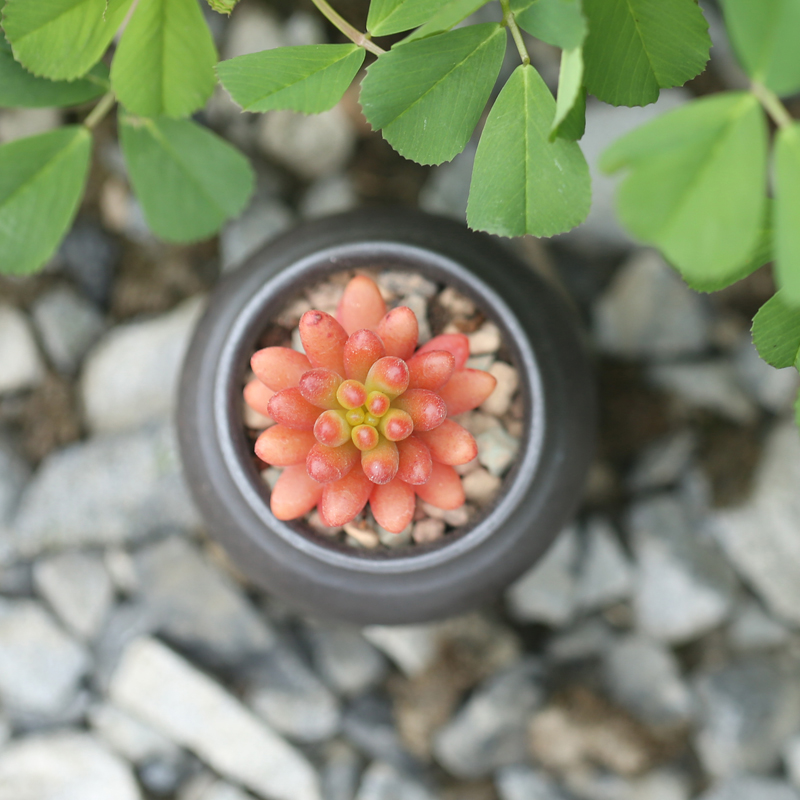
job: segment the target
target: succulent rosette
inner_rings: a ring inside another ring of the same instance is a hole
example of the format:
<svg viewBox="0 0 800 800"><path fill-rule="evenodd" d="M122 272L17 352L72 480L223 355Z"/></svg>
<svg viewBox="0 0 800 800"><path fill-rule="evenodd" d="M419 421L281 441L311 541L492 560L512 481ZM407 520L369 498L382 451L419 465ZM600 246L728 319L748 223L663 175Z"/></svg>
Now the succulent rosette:
<svg viewBox="0 0 800 800"><path fill-rule="evenodd" d="M403 305L388 312L378 286L367 276L356 276L346 286L335 317L314 309L303 314L298 326L305 354L286 347L267 347L253 354L251 364L255 377L244 389L245 402L254 410L276 422L261 433L254 448L261 461L284 469L272 490L270 504L273 514L280 520L298 519L316 508L323 523L334 528L352 521L369 503L376 522L389 532L400 533L414 518L417 497L439 509L452 510L466 502L460 477L453 467L469 462L478 455L474 437L450 417L472 410L485 401L495 388L496 378L485 371L466 368L470 342L464 334L440 334L418 348L418 321L413 311Z"/></svg>

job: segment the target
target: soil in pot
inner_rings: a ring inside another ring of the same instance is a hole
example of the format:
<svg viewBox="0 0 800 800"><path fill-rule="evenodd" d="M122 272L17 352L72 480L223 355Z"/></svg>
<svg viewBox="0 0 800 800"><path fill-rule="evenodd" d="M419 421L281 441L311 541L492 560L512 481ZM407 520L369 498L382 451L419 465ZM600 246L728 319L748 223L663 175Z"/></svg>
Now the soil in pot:
<svg viewBox="0 0 800 800"><path fill-rule="evenodd" d="M450 417L474 436L478 445L478 455L468 463L454 467L461 479L466 502L458 508L444 511L418 497L413 520L399 533L389 532L377 523L368 504L354 519L343 526L327 527L316 509L302 517L310 533L360 549L381 550L403 550L436 542L442 544L462 527L472 524L489 510L502 490L503 480L513 464L523 435L525 411L519 387L519 374L500 330L473 301L452 287L437 283L412 271L358 270L376 282L388 310L401 306L412 308L419 324L418 347L441 334L459 333L468 337L470 354L465 367L489 372L498 380L494 391L477 409ZM313 309L335 315L345 287L356 272L342 271L328 276L325 280L298 293L266 324L256 348L280 346L303 352L298 325L303 313ZM276 423L244 403L243 421L249 440L254 444L261 432ZM272 490L283 470L264 463L254 455L254 464ZM255 377L252 372L245 376L245 385Z"/></svg>

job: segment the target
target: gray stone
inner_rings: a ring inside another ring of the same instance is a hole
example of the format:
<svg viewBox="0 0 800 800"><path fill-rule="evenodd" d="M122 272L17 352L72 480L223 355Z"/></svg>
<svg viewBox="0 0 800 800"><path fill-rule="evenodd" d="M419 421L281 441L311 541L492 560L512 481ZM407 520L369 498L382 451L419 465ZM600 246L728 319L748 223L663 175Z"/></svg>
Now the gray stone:
<svg viewBox="0 0 800 800"><path fill-rule="evenodd" d="M800 436L793 422L788 420L776 425L769 435L755 478L752 496L740 507L717 512L710 518L710 527L730 560L742 576L754 587L773 613L795 624L800 624L800 537L797 533L797 522L800 517L800 494L797 489L800 484Z"/></svg>
<svg viewBox="0 0 800 800"><path fill-rule="evenodd" d="M106 335L87 357L81 377L80 391L88 426L95 433L116 432L140 426L150 422L171 419L175 406L178 380L183 358L196 322L204 308L204 299L198 297L186 301L173 311L154 319L117 326Z"/></svg>
<svg viewBox="0 0 800 800"><path fill-rule="evenodd" d="M340 107L336 106L328 111L316 115L306 116L290 111L271 111L259 121L259 145L266 155L275 159L304 179L313 180L332 175L342 170L354 151L356 136L349 118Z"/></svg>
<svg viewBox="0 0 800 800"><path fill-rule="evenodd" d="M509 409L519 384L519 375L517 369L506 363L497 360L489 367L488 372L496 378L497 383L491 394L480 407L483 412L497 416L503 416Z"/></svg>
<svg viewBox="0 0 800 800"><path fill-rule="evenodd" d="M245 692L245 699L248 705L278 732L300 742L316 742L328 739L338 731L340 723L340 712L337 700L287 644L280 643L261 656L251 670Z"/></svg>
<svg viewBox="0 0 800 800"><path fill-rule="evenodd" d="M446 215L463 222L465 218L474 160L477 147L477 140L468 143L464 150L449 162L433 168L427 181L420 194L419 202L422 209L431 213Z"/></svg>
<svg viewBox="0 0 800 800"><path fill-rule="evenodd" d="M418 295L428 299L435 295L438 288L435 283L418 273L399 270L388 270L379 272L377 280L381 287L398 297L404 297L408 295Z"/></svg>
<svg viewBox="0 0 800 800"><path fill-rule="evenodd" d="M515 460L519 448L519 440L508 433L499 423L475 437L478 449L478 460L493 476L502 476Z"/></svg>
<svg viewBox="0 0 800 800"><path fill-rule="evenodd" d="M332 175L313 184L304 195L300 204L300 212L304 218L313 218L343 212L355 208L358 204L358 194L351 178L347 175Z"/></svg>
<svg viewBox="0 0 800 800"><path fill-rule="evenodd" d="M603 675L606 688L612 698L642 722L653 728L670 728L683 726L691 721L693 712L691 692L681 677L679 664L669 649L659 643L641 636L633 635L621 639L605 653L603 661Z"/></svg>
<svg viewBox="0 0 800 800"><path fill-rule="evenodd" d="M757 409L747 395L740 389L731 364L725 360L718 359L692 363L657 365L651 367L648 373L649 379L657 386L673 394L680 402L688 407L709 410L742 425L751 422L757 417Z"/></svg>
<svg viewBox="0 0 800 800"><path fill-rule="evenodd" d="M513 617L521 622L539 622L555 627L563 627L573 618L576 608L576 565L579 547L575 528L569 527L561 533L544 557L509 588L506 593L506 600Z"/></svg>
<svg viewBox="0 0 800 800"><path fill-rule="evenodd" d="M4 566L0 566L0 595L4 595L8 597L29 597L34 595L32 569L32 565L26 562L15 562ZM0 557L0 565L2 560Z"/></svg>
<svg viewBox="0 0 800 800"><path fill-rule="evenodd" d="M115 269L121 255L121 248L117 240L99 225L79 220L65 238L60 247L59 254L64 272L74 280L85 295L95 302L103 306L107 303L112 289ZM114 152L121 160L121 154L118 148Z"/></svg>
<svg viewBox="0 0 800 800"><path fill-rule="evenodd" d="M33 319L46 353L55 368L61 372L70 375L75 374L83 357L89 348L100 336L105 326L103 317L93 304L67 287L59 287L38 298L32 308Z"/></svg>
<svg viewBox="0 0 800 800"><path fill-rule="evenodd" d="M739 384L753 400L772 413L779 414L785 413L791 408L798 391L798 376L795 368L776 369L760 358L749 334L744 334L733 352L732 366Z"/></svg>
<svg viewBox="0 0 800 800"><path fill-rule="evenodd" d="M638 625L641 630L659 640L673 643L686 642L720 624L731 610L735 580L731 571L711 542L703 539L682 505L670 496L665 495L636 504L631 510L629 521L638 568L634 596L634 605Z"/></svg>
<svg viewBox="0 0 800 800"><path fill-rule="evenodd" d="M716 777L726 777L742 771L769 772L779 764L783 742L800 727L800 670L796 661L762 657L752 657L726 665L718 670L698 676L696 690L699 701L699 729L696 736L696 747L706 772Z"/></svg>
<svg viewBox="0 0 800 800"><path fill-rule="evenodd" d="M37 602L26 600L8 601L0 598L0 696L7 711L11 713L45 718L54 717L63 712L76 696L78 685L89 665L89 658L84 648L64 633Z"/></svg>
<svg viewBox="0 0 800 800"><path fill-rule="evenodd" d="M174 431L169 426L157 426L126 434L98 437L55 451L44 460L23 494L17 514L13 521L16 549L22 556L33 557L47 550L96 545L111 545L140 540L158 530L171 527L198 527L198 517L188 495L180 469Z"/></svg>
<svg viewBox="0 0 800 800"><path fill-rule="evenodd" d="M0 716L0 753L11 738L12 733L11 724L4 717Z"/></svg>
<svg viewBox="0 0 800 800"><path fill-rule="evenodd" d="M800 734L797 734L785 742L782 752L787 774L790 781L797 789L800 789Z"/></svg>
<svg viewBox="0 0 800 800"><path fill-rule="evenodd" d="M228 271L240 265L249 256L270 240L290 227L294 220L292 212L279 200L256 196L253 201L243 213L225 226L220 235L220 252L223 271Z"/></svg>
<svg viewBox="0 0 800 800"><path fill-rule="evenodd" d="M800 794L783 781L746 775L740 775L731 778L703 794L698 800L800 800Z"/></svg>
<svg viewBox="0 0 800 800"><path fill-rule="evenodd" d="M38 384L44 376L44 366L29 323L26 316L19 309L3 303L0 307L0 395L32 388Z"/></svg>
<svg viewBox="0 0 800 800"><path fill-rule="evenodd" d="M787 628L767 614L759 604L753 601L747 603L738 609L730 625L728 633L731 646L740 652L744 652L781 647L789 641L789 632Z"/></svg>
<svg viewBox="0 0 800 800"><path fill-rule="evenodd" d="M483 468L478 468L463 477L462 484L467 501L473 502L479 506L483 506L489 503L496 495L499 490L503 480L498 476L493 475Z"/></svg>
<svg viewBox="0 0 800 800"><path fill-rule="evenodd" d="M499 800L565 800L565 796L552 780L538 771L526 766L511 766L499 769L494 779L499 796Z"/></svg>
<svg viewBox="0 0 800 800"><path fill-rule="evenodd" d="M181 788L176 800L252 800L252 795L224 781L217 779L210 774L203 774L191 780Z"/></svg>
<svg viewBox="0 0 800 800"><path fill-rule="evenodd" d="M372 759L391 763L402 769L412 768L415 762L405 749L402 743L395 723L392 705L385 695L374 693L367 693L356 698L345 711L342 720L342 730L345 737L360 751Z"/></svg>
<svg viewBox="0 0 800 800"><path fill-rule="evenodd" d="M428 319L428 299L419 294L409 294L401 297L398 305L410 308L414 313L418 322L418 344L421 345L429 341L432 337L432 333Z"/></svg>
<svg viewBox="0 0 800 800"><path fill-rule="evenodd" d="M34 579L37 590L47 601L64 624L81 639L88 640L95 636L105 620L113 601L113 588L111 580L100 555L75 552L66 552L37 562L34 568Z"/></svg>
<svg viewBox="0 0 800 800"><path fill-rule="evenodd" d="M90 736L82 733L66 731L57 733L26 738L12 743L0 754L0 800L141 800L141 794L127 764L110 753Z"/></svg>
<svg viewBox="0 0 800 800"><path fill-rule="evenodd" d="M633 580L632 566L619 541L617 534L607 520L597 517L588 522L586 533L586 545L578 571L576 590L576 605L582 611L591 611L603 608L611 604L628 598L632 590Z"/></svg>
<svg viewBox="0 0 800 800"><path fill-rule="evenodd" d="M59 126L61 122L61 113L59 109L53 108L14 108L4 109L0 115L0 142L7 143L19 139L47 132Z"/></svg>
<svg viewBox="0 0 800 800"><path fill-rule="evenodd" d="M10 519L16 508L20 496L30 476L31 471L29 465L18 453L7 436L0 429L0 525Z"/></svg>
<svg viewBox="0 0 800 800"><path fill-rule="evenodd" d="M667 769L654 771L641 778L631 781L630 790L630 800L689 800L691 795L690 781L686 775Z"/></svg>
<svg viewBox="0 0 800 800"><path fill-rule="evenodd" d="M541 673L539 661L527 659L489 678L479 687L453 719L437 732L434 739L434 752L438 761L455 776L466 779L477 778L491 774L492 770L524 761L528 752L528 725L531 714L541 704L543 693L538 683Z"/></svg>
<svg viewBox="0 0 800 800"><path fill-rule="evenodd" d="M287 45L280 22L274 14L265 7L259 5L243 4L232 17L225 34L225 42L222 49L223 57L228 59Z"/></svg>
<svg viewBox="0 0 800 800"><path fill-rule="evenodd" d="M195 769L197 763L195 759L184 751L177 751L176 755L166 758L160 757L149 760L140 765L137 770L139 779L144 788L151 794L160 797L173 796L175 791L182 785Z"/></svg>
<svg viewBox="0 0 800 800"><path fill-rule="evenodd" d="M95 645L94 682L103 692L107 692L108 686L123 653L134 640L154 632L157 628L157 621L149 608L140 602L130 602L117 605L112 611Z"/></svg>
<svg viewBox="0 0 800 800"><path fill-rule="evenodd" d="M387 663L382 654L362 636L357 628L345 624L329 623L308 624L306 632L315 669L326 683L339 694L346 696L354 696L362 693L381 681L387 670Z"/></svg>
<svg viewBox="0 0 800 800"><path fill-rule="evenodd" d="M353 800L357 790L361 768L361 759L351 746L340 740L333 740L326 749L321 774L322 796L327 800Z"/></svg>
<svg viewBox="0 0 800 800"><path fill-rule="evenodd" d="M421 624L417 625L390 626L374 625L365 627L362 632L365 638L372 644L387 655L402 671L406 676L411 678L422 673L434 662L439 650L439 626L435 624Z"/></svg>
<svg viewBox="0 0 800 800"><path fill-rule="evenodd" d="M705 299L690 290L656 251L638 251L620 269L596 305L594 312L594 326L595 340L602 351L611 355L629 358L665 358L702 353L708 345L709 313Z"/></svg>
<svg viewBox="0 0 800 800"><path fill-rule="evenodd" d="M697 444L695 435L690 430L684 430L664 438L645 448L639 456L628 481L630 488L635 491L666 488L678 483L688 468Z"/></svg>
<svg viewBox="0 0 800 800"><path fill-rule="evenodd" d="M111 704L105 703L89 709L88 717L93 732L112 749L129 761L135 764L158 758L175 758L179 751L175 744L151 727Z"/></svg>
<svg viewBox="0 0 800 800"><path fill-rule="evenodd" d="M597 618L589 618L576 626L554 637L548 642L547 651L548 658L556 662L571 662L597 658L613 645L615 638L611 628L602 620Z"/></svg>
<svg viewBox="0 0 800 800"><path fill-rule="evenodd" d="M269 650L275 643L274 633L267 620L250 605L239 586L228 576L208 562L190 542L177 537L172 537L144 548L135 557L141 592L141 601L149 611L157 629L170 640L211 666L235 665Z"/></svg>
<svg viewBox="0 0 800 800"><path fill-rule="evenodd" d="M110 691L112 701L144 721L176 743L189 749L223 776L243 785L261 797L271 800L320 800L318 781L313 768L301 753L289 745L216 683L154 639L139 639L129 646L113 678Z"/></svg>
<svg viewBox="0 0 800 800"><path fill-rule="evenodd" d="M434 794L412 777L403 774L390 764L375 762L368 767L364 774L355 800L436 800Z"/></svg>

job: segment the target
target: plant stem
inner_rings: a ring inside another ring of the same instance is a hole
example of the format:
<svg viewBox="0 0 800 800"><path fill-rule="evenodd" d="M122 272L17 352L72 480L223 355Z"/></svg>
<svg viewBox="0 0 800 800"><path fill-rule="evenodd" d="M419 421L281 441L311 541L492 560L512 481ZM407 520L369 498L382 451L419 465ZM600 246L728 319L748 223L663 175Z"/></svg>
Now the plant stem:
<svg viewBox="0 0 800 800"><path fill-rule="evenodd" d="M106 115L111 109L116 101L116 97L113 91L108 91L101 99L85 119L83 124L90 130L94 128Z"/></svg>
<svg viewBox="0 0 800 800"><path fill-rule="evenodd" d="M356 29L345 20L324 0L311 0L317 8L336 28L354 43L378 56L387 52L381 48L369 39L369 37Z"/></svg>
<svg viewBox="0 0 800 800"><path fill-rule="evenodd" d="M771 118L779 128L784 128L791 127L795 122L791 115L775 93L759 82L751 81L751 91Z"/></svg>
<svg viewBox="0 0 800 800"><path fill-rule="evenodd" d="M510 0L500 0L503 12L503 22L509 29L524 66L530 64L530 57L528 53L520 30L510 6Z"/></svg>

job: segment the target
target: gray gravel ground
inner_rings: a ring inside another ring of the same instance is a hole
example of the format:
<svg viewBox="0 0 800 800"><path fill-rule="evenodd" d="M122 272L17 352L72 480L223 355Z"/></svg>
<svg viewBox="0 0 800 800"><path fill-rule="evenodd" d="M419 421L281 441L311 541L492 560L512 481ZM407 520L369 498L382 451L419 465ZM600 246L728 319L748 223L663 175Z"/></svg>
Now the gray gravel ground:
<svg viewBox="0 0 800 800"><path fill-rule="evenodd" d="M763 269L743 285L711 298L691 293L655 253L636 247L610 219L610 187L600 180L591 219L579 231L551 242L517 241L520 252L567 287L583 313L598 360L602 426L599 449L579 515L542 561L494 605L443 623L395 628L325 623L298 613L244 583L203 527L182 483L171 419L178 366L194 322L217 275L297 219L390 199L462 215L471 151L435 171L409 165L363 128L352 97L324 116L242 115L220 94L205 118L253 156L260 178L251 208L211 243L176 249L153 240L127 185L117 146L101 127L96 189L58 255L41 276L0 283L0 800L714 800L800 800L800 437L789 419L797 375L761 365L748 341L749 318L772 287ZM215 26L226 57L277 44L319 42L325 30L303 11L282 19L254 0ZM586 149L593 161L605 142L654 113L653 108L618 110L589 107ZM0 112L2 139L52 127L57 113ZM683 91L666 93L660 108L683 103Z"/></svg>

